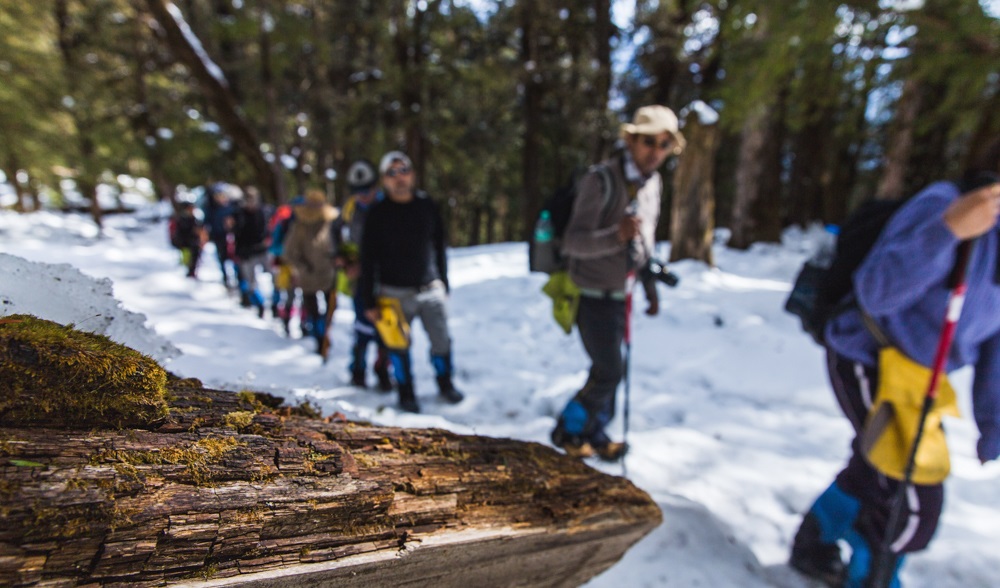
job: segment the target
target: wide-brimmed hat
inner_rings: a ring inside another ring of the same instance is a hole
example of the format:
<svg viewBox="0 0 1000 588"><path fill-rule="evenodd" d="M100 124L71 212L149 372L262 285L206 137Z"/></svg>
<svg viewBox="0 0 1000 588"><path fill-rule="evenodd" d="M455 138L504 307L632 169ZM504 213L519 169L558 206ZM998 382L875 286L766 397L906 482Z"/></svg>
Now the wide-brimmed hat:
<svg viewBox="0 0 1000 588"><path fill-rule="evenodd" d="M373 164L366 159L361 159L353 163L349 168L347 174L347 184L351 193L365 192L372 188L378 181L378 174Z"/></svg>
<svg viewBox="0 0 1000 588"><path fill-rule="evenodd" d="M326 196L321 190L315 189L310 189L306 193L301 204L294 205L294 212L297 219L307 223L316 222L320 220L329 221L335 220L339 215L339 211L334 207L326 202Z"/></svg>
<svg viewBox="0 0 1000 588"><path fill-rule="evenodd" d="M684 149L686 142L679 129L679 121L675 113L669 108L659 105L643 106L637 110L631 123L626 123L621 126L620 133L622 137L629 135L649 135L654 136L666 132L672 135L676 143L673 154L678 154Z"/></svg>
<svg viewBox="0 0 1000 588"><path fill-rule="evenodd" d="M412 167L412 163L409 157L404 153L400 151L390 151L381 158L379 166L379 173L384 175L394 162L399 161L408 167Z"/></svg>

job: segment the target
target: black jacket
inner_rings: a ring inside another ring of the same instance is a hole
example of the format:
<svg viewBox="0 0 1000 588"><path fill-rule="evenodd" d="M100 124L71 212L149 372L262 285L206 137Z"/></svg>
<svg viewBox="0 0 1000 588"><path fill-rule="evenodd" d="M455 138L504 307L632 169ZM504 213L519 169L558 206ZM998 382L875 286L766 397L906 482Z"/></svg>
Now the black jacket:
<svg viewBox="0 0 1000 588"><path fill-rule="evenodd" d="M400 287L420 287L439 279L448 287L445 231L437 205L423 192L419 192L409 203L401 204L387 198L373 206L365 223L360 251L361 271L359 290L365 308L374 308L376 299L376 285L381 284Z"/></svg>

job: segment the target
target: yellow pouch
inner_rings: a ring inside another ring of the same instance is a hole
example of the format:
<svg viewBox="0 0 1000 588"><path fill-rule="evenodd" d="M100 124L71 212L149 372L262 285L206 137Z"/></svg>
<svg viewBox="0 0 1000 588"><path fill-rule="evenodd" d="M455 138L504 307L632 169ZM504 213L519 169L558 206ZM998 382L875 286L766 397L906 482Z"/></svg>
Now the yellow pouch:
<svg viewBox="0 0 1000 588"><path fill-rule="evenodd" d="M397 350L404 350L408 348L410 343L410 329L398 299L386 297L378 297L377 306L380 311L380 319L374 324L383 344L390 349Z"/></svg>
<svg viewBox="0 0 1000 588"><path fill-rule="evenodd" d="M893 347L886 347L879 354L879 386L876 400L867 417L860 437L862 452L869 464L884 475L897 480L904 480L905 468L916 433L932 370L915 362ZM926 419L921 439L916 453L912 481L921 485L940 484L950 473L950 458L942 420L943 415L960 417L956 394L946 376L942 374L938 384L937 396Z"/></svg>
<svg viewBox="0 0 1000 588"><path fill-rule="evenodd" d="M273 278L273 283L275 288L282 291L287 290L291 287L292 281L292 269L286 264L282 264L278 269Z"/></svg>
<svg viewBox="0 0 1000 588"><path fill-rule="evenodd" d="M552 298L553 306L553 317L567 335L571 333L576 317L579 305L580 289L572 280L567 271L559 271L552 274L542 289L544 293Z"/></svg>

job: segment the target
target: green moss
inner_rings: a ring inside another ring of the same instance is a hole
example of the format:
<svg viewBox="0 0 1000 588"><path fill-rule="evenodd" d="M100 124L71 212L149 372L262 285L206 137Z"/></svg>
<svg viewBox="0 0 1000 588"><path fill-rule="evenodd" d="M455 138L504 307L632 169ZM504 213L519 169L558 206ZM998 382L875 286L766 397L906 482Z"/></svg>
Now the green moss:
<svg viewBox="0 0 1000 588"><path fill-rule="evenodd" d="M0 380L8 384L0 387L0 424L13 426L38 425L77 428L110 428L145 427L162 421L169 414L165 398L166 372L151 358L100 335L84 332L30 315L12 315L0 324Z"/></svg>
<svg viewBox="0 0 1000 588"><path fill-rule="evenodd" d="M255 413L250 411L234 411L224 415L223 423L225 427L232 428L238 430L242 430L251 425Z"/></svg>
<svg viewBox="0 0 1000 588"><path fill-rule="evenodd" d="M225 454L243 445L233 437L206 437L186 446L170 447L157 450L105 450L91 457L90 461L93 466L110 462L124 482L141 481L141 475L137 466L152 465L182 465L186 467L188 476L197 485L206 485L211 481L210 464L218 463Z"/></svg>
<svg viewBox="0 0 1000 588"><path fill-rule="evenodd" d="M238 400L241 404L245 404L249 405L254 413L259 413L263 411L265 407L263 403L259 399L256 393L250 390L243 389L237 395Z"/></svg>

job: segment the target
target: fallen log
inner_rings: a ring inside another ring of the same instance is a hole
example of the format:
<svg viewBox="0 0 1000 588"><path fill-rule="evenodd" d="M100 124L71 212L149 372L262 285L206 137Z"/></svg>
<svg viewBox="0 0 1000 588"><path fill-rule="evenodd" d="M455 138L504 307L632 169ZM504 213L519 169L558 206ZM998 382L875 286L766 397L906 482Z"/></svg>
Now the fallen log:
<svg viewBox="0 0 1000 588"><path fill-rule="evenodd" d="M199 381L158 374L152 361L133 370L121 354L113 363L100 358L88 333L87 361L62 347L49 357L24 336L24 317L8 317L0 329L0 586L160 586L164 585L319 586L576 586L613 565L632 544L659 524L662 516L650 497L624 479L602 474L543 445L512 440L453 434L442 430L390 428L317 415L309 406L285 408L277 397L247 391L235 393L204 388ZM125 402L108 403L106 386L88 383L98 402L30 388L24 373L42 374L46 365L100 365L115 377L119 397L134 383L162 382L160 390L133 395L134 414ZM32 405L31 398L43 398L45 407ZM50 332L45 345L56 346Z"/></svg>

